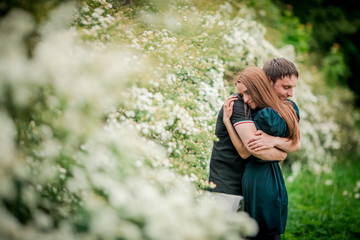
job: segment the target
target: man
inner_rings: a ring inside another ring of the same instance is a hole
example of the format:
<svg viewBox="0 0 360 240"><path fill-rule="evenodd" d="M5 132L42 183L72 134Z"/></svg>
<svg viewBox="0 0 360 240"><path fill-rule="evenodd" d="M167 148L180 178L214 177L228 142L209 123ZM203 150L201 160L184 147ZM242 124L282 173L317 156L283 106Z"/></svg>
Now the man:
<svg viewBox="0 0 360 240"><path fill-rule="evenodd" d="M215 196L222 202L227 210L233 213L237 212L242 198L242 176L246 157L242 158L233 145L223 120L223 108L220 109L217 120L215 133L220 141L214 142L210 163L210 169L209 182L215 183L216 187L208 190L216 193ZM299 144L294 144L286 138L273 137L257 130L251 118L246 115L242 98L234 102L233 114L231 118L231 122L242 141L245 145L248 152L252 155L263 160L284 160L287 156L286 152L296 151L300 149ZM266 62L263 69L269 78L280 99L285 100L293 95L293 89L296 85L298 76L298 72L296 67L292 62L282 58L276 58Z"/></svg>

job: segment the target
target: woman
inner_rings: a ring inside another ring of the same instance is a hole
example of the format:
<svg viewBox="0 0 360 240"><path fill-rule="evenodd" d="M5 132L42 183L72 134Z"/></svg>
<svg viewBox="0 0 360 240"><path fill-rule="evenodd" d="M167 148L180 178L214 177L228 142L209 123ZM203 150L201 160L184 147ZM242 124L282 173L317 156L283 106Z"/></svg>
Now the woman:
<svg viewBox="0 0 360 240"><path fill-rule="evenodd" d="M287 218L287 209L288 199L284 179L278 162L274 161L263 161L257 158L253 157L246 163L242 181L242 185L245 204L245 210L250 216L256 220L259 226L259 233L255 239L280 239L280 234L284 234ZM290 101L281 101L272 87L263 70L257 67L249 67L235 77L235 85L239 94L243 99L245 104L250 108L249 111L257 128L270 135L287 138L295 143L299 141L300 135L298 121L298 115L294 109ZM250 155L235 131L230 122L232 111L233 102L236 97L229 97L224 105L224 115L223 120L229 132L232 142L240 154Z"/></svg>

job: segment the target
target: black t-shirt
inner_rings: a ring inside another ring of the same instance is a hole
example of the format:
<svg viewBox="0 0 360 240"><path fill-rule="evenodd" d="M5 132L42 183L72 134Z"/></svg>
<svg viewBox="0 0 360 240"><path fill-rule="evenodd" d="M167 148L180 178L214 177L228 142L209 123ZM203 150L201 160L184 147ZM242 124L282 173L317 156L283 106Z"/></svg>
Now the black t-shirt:
<svg viewBox="0 0 360 240"><path fill-rule="evenodd" d="M210 163L210 167L209 182L213 182L217 186L214 188L208 191L237 195L242 195L242 181L241 183L244 168L245 160L241 158L233 145L223 120L223 106L218 115L215 132L216 136L219 138L219 141L214 141ZM246 114L243 100L240 98L234 102L233 113L231 119L230 119L233 126L246 122L253 122L250 115Z"/></svg>

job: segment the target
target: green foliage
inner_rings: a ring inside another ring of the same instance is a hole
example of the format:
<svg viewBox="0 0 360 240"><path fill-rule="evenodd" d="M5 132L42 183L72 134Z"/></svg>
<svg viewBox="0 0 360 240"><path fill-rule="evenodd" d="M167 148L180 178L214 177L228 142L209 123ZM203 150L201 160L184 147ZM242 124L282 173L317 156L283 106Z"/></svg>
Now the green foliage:
<svg viewBox="0 0 360 240"><path fill-rule="evenodd" d="M301 24L299 19L295 16L293 14L291 10L284 10L279 20L279 31L282 32L283 38L283 42L286 44L290 44L294 46L297 53L304 54L308 52L310 47L309 44L309 40L311 32L311 26L307 25Z"/></svg>
<svg viewBox="0 0 360 240"><path fill-rule="evenodd" d="M312 26L309 24L305 24L301 23L299 18L293 14L292 7L289 5L279 7L279 6L274 3L274 1L268 0L257 1L251 0L243 0L238 2L243 2L254 9L255 13L255 19L263 24L267 29L267 38L269 39L279 47L289 44L293 46L298 54L305 54L309 51L310 47L309 42L312 31Z"/></svg>
<svg viewBox="0 0 360 240"><path fill-rule="evenodd" d="M352 159L345 159L335 164L332 173L323 173L319 175L313 175L313 173L304 169L300 171L299 175L292 182L286 181L289 198L289 214L286 231L283 239L291 240L332 239L350 239L356 239L360 237L360 231L358 227L360 223L360 180L358 172L360 165L358 159L353 157ZM284 171L285 175L289 175L289 171Z"/></svg>
<svg viewBox="0 0 360 240"><path fill-rule="evenodd" d="M349 70L345 63L344 56L343 52L339 49L339 45L335 44L331 49L331 50L327 56L323 59L322 64L322 69L326 81L330 87L342 86L346 87L346 80L349 75Z"/></svg>

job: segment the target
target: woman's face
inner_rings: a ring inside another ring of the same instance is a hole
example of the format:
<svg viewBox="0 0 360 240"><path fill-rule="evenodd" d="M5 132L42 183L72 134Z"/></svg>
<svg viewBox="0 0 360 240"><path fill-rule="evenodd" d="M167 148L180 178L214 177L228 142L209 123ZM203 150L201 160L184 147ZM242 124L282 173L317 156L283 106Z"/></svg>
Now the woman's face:
<svg viewBox="0 0 360 240"><path fill-rule="evenodd" d="M255 109L257 107L252 98L249 94L247 89L245 85L241 83L237 82L236 81L235 85L239 94L241 95L244 101L251 109Z"/></svg>

